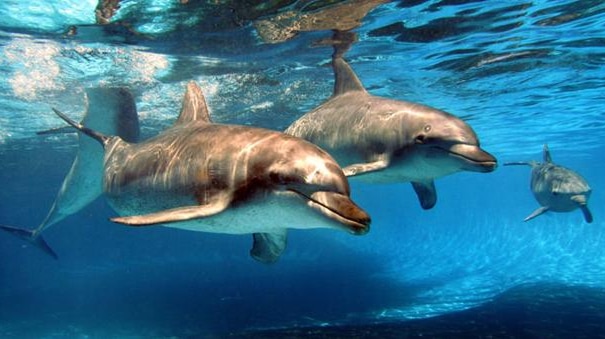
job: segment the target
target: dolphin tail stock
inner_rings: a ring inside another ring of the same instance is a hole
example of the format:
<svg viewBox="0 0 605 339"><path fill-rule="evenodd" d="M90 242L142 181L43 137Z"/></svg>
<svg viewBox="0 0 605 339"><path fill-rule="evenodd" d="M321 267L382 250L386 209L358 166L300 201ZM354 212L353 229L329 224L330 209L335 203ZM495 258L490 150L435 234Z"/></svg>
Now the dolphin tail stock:
<svg viewBox="0 0 605 339"><path fill-rule="evenodd" d="M79 123L71 119L66 115L58 110L54 108L52 108L55 113L56 114L67 123L81 132L100 142L103 146L107 143L110 137L86 127Z"/></svg>
<svg viewBox="0 0 605 339"><path fill-rule="evenodd" d="M55 259L58 259L58 255L54 251L48 244L42 236L37 230L31 230L15 227L14 226L0 225L0 229L12 234L31 243L41 250Z"/></svg>

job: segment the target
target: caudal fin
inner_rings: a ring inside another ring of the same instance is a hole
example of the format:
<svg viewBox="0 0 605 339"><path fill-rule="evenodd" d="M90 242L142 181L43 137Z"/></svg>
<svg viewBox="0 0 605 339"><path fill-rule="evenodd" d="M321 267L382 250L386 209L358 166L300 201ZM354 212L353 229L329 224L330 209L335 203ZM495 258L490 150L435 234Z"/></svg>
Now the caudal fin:
<svg viewBox="0 0 605 339"><path fill-rule="evenodd" d="M19 228L11 226L0 225L0 229L1 229L29 242L34 245L38 248L54 258L58 259L57 255L43 238L42 235L31 230Z"/></svg>
<svg viewBox="0 0 605 339"><path fill-rule="evenodd" d="M104 146L109 138L110 137L103 135L103 134L86 127L79 123L73 120L68 117L63 113L57 109L53 108L54 113L57 115L67 123L81 132L100 142Z"/></svg>

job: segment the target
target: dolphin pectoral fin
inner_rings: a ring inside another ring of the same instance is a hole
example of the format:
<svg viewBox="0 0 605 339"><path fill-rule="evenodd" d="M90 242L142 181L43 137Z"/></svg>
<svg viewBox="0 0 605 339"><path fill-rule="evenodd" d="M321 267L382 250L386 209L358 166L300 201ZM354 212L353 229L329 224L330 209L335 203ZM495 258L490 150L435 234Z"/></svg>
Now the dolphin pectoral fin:
<svg viewBox="0 0 605 339"><path fill-rule="evenodd" d="M548 207L544 206L537 209L524 219L525 222L530 220L548 211L549 209Z"/></svg>
<svg viewBox="0 0 605 339"><path fill-rule="evenodd" d="M14 235L31 243L41 250L55 259L59 259L57 255L43 238L40 233L36 233L35 231L19 228L17 227L0 225L0 229L8 232Z"/></svg>
<svg viewBox="0 0 605 339"><path fill-rule="evenodd" d="M166 223L177 222L210 216L218 213L224 210L228 206L228 202L218 202L212 204L191 206L176 208L143 215L110 218L111 221L132 226L145 226Z"/></svg>
<svg viewBox="0 0 605 339"><path fill-rule="evenodd" d="M431 180L426 182L413 182L411 183L417 195L422 208L425 209L430 209L434 207L437 201L437 195L434 183L435 182Z"/></svg>
<svg viewBox="0 0 605 339"><path fill-rule="evenodd" d="M589 206L584 205L580 207L580 208L584 216L586 222L588 223L592 223L593 221L593 217L591 212L588 207Z"/></svg>
<svg viewBox="0 0 605 339"><path fill-rule="evenodd" d="M263 263L270 264L277 261L285 249L287 241L287 229L284 229L270 233L253 233L253 246L250 252L251 257L256 260Z"/></svg>
<svg viewBox="0 0 605 339"><path fill-rule="evenodd" d="M355 164L344 167L343 170L345 176L353 176L369 172L381 170L388 166L388 161L384 159L379 160L374 162L368 163Z"/></svg>

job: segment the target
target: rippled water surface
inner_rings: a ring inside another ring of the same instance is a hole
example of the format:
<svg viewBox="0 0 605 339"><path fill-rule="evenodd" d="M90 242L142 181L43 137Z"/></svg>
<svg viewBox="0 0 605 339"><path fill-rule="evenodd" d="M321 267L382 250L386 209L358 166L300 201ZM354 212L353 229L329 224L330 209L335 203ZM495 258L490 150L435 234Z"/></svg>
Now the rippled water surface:
<svg viewBox="0 0 605 339"><path fill-rule="evenodd" d="M186 83L193 79L202 86L214 121L281 130L332 95L330 28L352 29L358 37L345 56L371 94L427 104L465 119L477 133L483 147L503 162L541 160L542 145L548 142L555 162L581 172L593 189L590 204L595 222L585 223L580 212L546 214L524 224L523 219L539 206L529 191L529 168L500 166L493 174L458 173L436 181L440 201L433 210L422 211L409 184L375 186L352 181L353 198L373 216L372 232L360 238L327 230L291 231L285 256L274 266L261 265L248 258L251 237L190 232L158 227L131 229L107 221L114 213L102 199L44 233L59 255L58 262L4 232L0 234L0 337L185 336L261 329L409 321L440 316L485 305L519 286L549 284L595 289L600 296L605 285L604 165L605 139L605 3L601 1L275 1L271 2L123 0L114 16L95 17L96 1L2 1L0 14L0 223L34 228L46 215L77 150L76 134L38 135L34 133L63 125L50 109L55 106L73 117L83 116L86 87L126 86L135 97L144 139L154 135L171 125L179 111ZM338 13L339 5L352 7Z"/></svg>

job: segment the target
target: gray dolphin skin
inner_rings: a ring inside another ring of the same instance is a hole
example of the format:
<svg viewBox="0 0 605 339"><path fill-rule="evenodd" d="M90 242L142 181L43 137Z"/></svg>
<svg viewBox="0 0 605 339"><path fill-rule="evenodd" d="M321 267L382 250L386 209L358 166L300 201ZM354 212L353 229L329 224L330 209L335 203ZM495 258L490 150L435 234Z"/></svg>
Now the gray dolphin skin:
<svg viewBox="0 0 605 339"><path fill-rule="evenodd" d="M336 52L331 63L335 74L334 94L324 103L307 113L289 126L285 133L306 139L329 152L339 162L347 176L354 176L369 183L388 183L411 182L423 209L430 209L436 204L437 196L433 179L461 171L492 172L497 166L496 158L479 147L479 140L471 127L460 119L446 112L416 103L384 98L369 94L351 68Z"/></svg>
<svg viewBox="0 0 605 339"><path fill-rule="evenodd" d="M342 170L330 155L311 143L280 132L238 125L215 124L211 121L202 91L195 82L189 82L180 115L174 125L155 137L137 144L129 143L116 136L106 136L73 121L57 110L54 111L69 124L102 143L105 150L103 189L109 203L120 216L110 219L115 222L133 226L158 225L195 231L231 234L253 234L253 247L250 253L254 259L267 263L276 262L286 247L286 228L308 229L313 228L331 228L342 229L359 236L369 231L370 216L350 199L349 184Z"/></svg>
<svg viewBox="0 0 605 339"><path fill-rule="evenodd" d="M78 141L79 145L77 154L71 167L63 182L54 202L45 218L39 226L32 230L11 226L0 226L0 228L29 241L56 259L57 255L42 237L42 232L51 226L76 213L88 205L102 193L103 149L93 139L79 136ZM135 102L131 93L125 88L112 87L86 88L86 111L81 123L104 133L118 135L124 139L133 142L138 141L139 133L139 125ZM56 129L49 132L43 132L38 134L65 132L65 129Z"/></svg>
<svg viewBox="0 0 605 339"><path fill-rule="evenodd" d="M536 199L541 206L524 219L524 221L530 220L548 211L559 212L569 212L579 208L582 212L587 223L593 222L593 217L587 205L591 192L591 188L583 177L574 171L570 169L554 164L551 157L548 146L545 144L543 148L543 162L541 163L535 161L525 162L513 162L505 163L504 166L513 165L527 165L532 167L530 187L533 194Z"/></svg>

